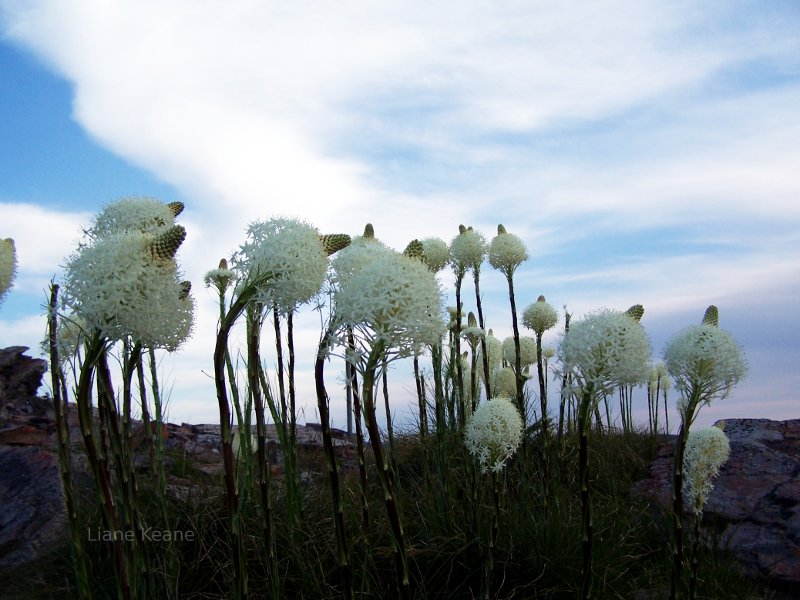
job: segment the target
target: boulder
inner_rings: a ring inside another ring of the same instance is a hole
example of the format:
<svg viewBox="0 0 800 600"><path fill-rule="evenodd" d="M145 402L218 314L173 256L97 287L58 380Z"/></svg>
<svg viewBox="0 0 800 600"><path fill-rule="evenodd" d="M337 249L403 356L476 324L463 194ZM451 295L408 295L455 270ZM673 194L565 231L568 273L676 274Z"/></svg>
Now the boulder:
<svg viewBox="0 0 800 600"><path fill-rule="evenodd" d="M58 462L55 454L32 446L0 446L0 536L0 570L12 568L37 559L68 542L69 528L63 498Z"/></svg>
<svg viewBox="0 0 800 600"><path fill-rule="evenodd" d="M42 359L32 358L23 354L30 348L23 346L8 347L0 350L0 415L12 413L43 414L49 406L49 402L37 396L37 391L41 384L43 375L47 370L47 362Z"/></svg>
<svg viewBox="0 0 800 600"><path fill-rule="evenodd" d="M727 419L714 424L723 428L730 441L731 449L729 459L721 469L703 513L703 519L722 529L721 543L731 551L739 562L744 573L783 589L800 592L800 419L777 421L766 419ZM659 448L657 459L650 466L650 478L636 483L634 490L652 499L667 510L671 510L671 476L675 441L673 436Z"/></svg>

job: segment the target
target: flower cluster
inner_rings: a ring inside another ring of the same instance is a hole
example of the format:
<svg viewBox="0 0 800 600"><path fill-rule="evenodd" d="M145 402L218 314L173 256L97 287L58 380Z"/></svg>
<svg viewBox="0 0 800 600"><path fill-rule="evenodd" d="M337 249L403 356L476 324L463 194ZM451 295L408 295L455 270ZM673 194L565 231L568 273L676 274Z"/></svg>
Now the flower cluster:
<svg viewBox="0 0 800 600"><path fill-rule="evenodd" d="M683 488L689 497L692 510L699 516L713 488L712 479L718 475L720 467L727 461L730 451L730 444L728 438L719 427L712 427L689 432L684 455L684 475Z"/></svg>
<svg viewBox="0 0 800 600"><path fill-rule="evenodd" d="M419 260L394 252L379 252L370 261L345 280L335 293L335 313L341 325L346 325L358 330L369 345L381 342L389 349L395 349L397 356L411 356L422 346L438 343L447 328L443 318L443 300L441 291L433 273Z"/></svg>
<svg viewBox="0 0 800 600"><path fill-rule="evenodd" d="M181 226L175 226L157 236L134 230L119 231L98 239L69 258L66 267L63 302L91 331L96 330L104 337L114 341L129 338L147 347L174 350L191 334L194 304L185 284L180 281L173 255L185 236L185 232Z"/></svg>
<svg viewBox="0 0 800 600"><path fill-rule="evenodd" d="M220 260L218 268L206 272L204 276L204 282L207 287L214 287L221 294L223 294L236 278L236 274L228 268L227 260L223 258Z"/></svg>
<svg viewBox="0 0 800 600"><path fill-rule="evenodd" d="M4 296L11 287L16 273L16 252L14 240L10 238L0 239L0 303L2 303Z"/></svg>
<svg viewBox="0 0 800 600"><path fill-rule="evenodd" d="M510 399L506 397L498 397L481 403L468 422L465 431L465 446L470 453L478 458L482 473L486 473L490 470L495 473L502 471L506 463L516 451L522 439L523 431L523 424L519 412Z"/></svg>
<svg viewBox="0 0 800 600"><path fill-rule="evenodd" d="M657 364L652 366L649 371L648 383L650 391L655 394L656 390L663 391L668 391L671 385L671 381L668 375L666 367L663 362Z"/></svg>
<svg viewBox="0 0 800 600"><path fill-rule="evenodd" d="M425 262L429 269L435 273L441 271L447 264L450 258L450 251L446 243L439 238L430 237L422 240Z"/></svg>
<svg viewBox="0 0 800 600"><path fill-rule="evenodd" d="M487 248L485 239L482 234L470 228L464 228L461 226L459 235L454 238L451 242L450 249L450 257L451 263L456 271L463 274L466 270L471 269L478 272L482 263L486 255Z"/></svg>
<svg viewBox="0 0 800 600"><path fill-rule="evenodd" d="M664 355L667 370L675 380L676 386L684 397L696 397L699 401L707 403L715 397L726 397L731 390L745 375L747 368L741 349L729 333L711 324L703 324L688 327L677 334L667 343Z"/></svg>
<svg viewBox="0 0 800 600"><path fill-rule="evenodd" d="M554 327L558 320L558 314L556 310L553 306L546 302L545 297L540 295L537 301L531 304L524 310L522 321L524 326L533 331L537 336L541 336L546 331Z"/></svg>
<svg viewBox="0 0 800 600"><path fill-rule="evenodd" d="M232 268L239 274L238 293L252 285L258 289L254 300L266 306L276 306L285 313L292 312L298 305L308 301L317 294L322 286L328 265L327 253L317 230L307 223L296 219L275 218L265 221L256 221L248 227L246 241L232 258Z"/></svg>
<svg viewBox="0 0 800 600"><path fill-rule="evenodd" d="M493 332L490 328L485 338L485 344L490 374L493 374L495 371L501 364L503 356L503 346L501 341L493 335ZM478 361L481 365L483 361L482 350L482 346L479 350ZM483 379L483 368L479 371Z"/></svg>
<svg viewBox="0 0 800 600"><path fill-rule="evenodd" d="M355 274L382 254L393 253L394 251L372 236L357 236L352 239L351 244L337 253L331 262L334 282L340 285L345 285Z"/></svg>
<svg viewBox="0 0 800 600"><path fill-rule="evenodd" d="M523 262L528 259L528 254L524 243L518 236L508 233L502 225L498 225L498 235L493 238L489 248L488 255L491 266L505 274L507 277L511 277L518 266Z"/></svg>
<svg viewBox="0 0 800 600"><path fill-rule="evenodd" d="M175 218L183 209L182 203L165 204L159 200L152 198L124 198L108 205L95 218L93 227L88 231L89 235L94 238L103 238L115 233L127 231L135 231L156 235L162 233L174 225Z"/></svg>
<svg viewBox="0 0 800 600"><path fill-rule="evenodd" d="M521 336L519 340L520 344L520 364L522 368L537 363L537 348L535 339L527 336ZM504 360L513 365L515 362L515 346L513 337L507 337L502 341L503 356Z"/></svg>
<svg viewBox="0 0 800 600"><path fill-rule="evenodd" d="M517 378L512 368L508 367L498 367L493 373L493 378L492 385L493 395L498 397L505 396L515 397L517 392Z"/></svg>
<svg viewBox="0 0 800 600"><path fill-rule="evenodd" d="M651 345L643 327L633 318L622 312L606 309L602 309L589 314L583 319L571 325L569 331L562 339L559 349L559 357L566 370L572 372L584 392L590 390L595 393L607 392L621 385L630 385L639 383L647 379L648 363L651 353Z"/></svg>

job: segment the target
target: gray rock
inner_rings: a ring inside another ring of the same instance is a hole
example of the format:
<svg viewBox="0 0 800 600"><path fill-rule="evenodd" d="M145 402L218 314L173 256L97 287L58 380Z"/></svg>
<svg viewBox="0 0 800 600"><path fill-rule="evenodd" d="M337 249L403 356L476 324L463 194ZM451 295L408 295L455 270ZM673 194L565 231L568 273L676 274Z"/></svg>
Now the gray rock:
<svg viewBox="0 0 800 600"><path fill-rule="evenodd" d="M10 413L43 414L49 406L49 402L36 395L44 374L47 370L47 362L42 359L36 359L23 355L29 348L24 346L14 346L0 349L0 410L4 414Z"/></svg>
<svg viewBox="0 0 800 600"><path fill-rule="evenodd" d="M729 459L721 469L703 513L704 520L718 523L722 530L722 543L732 551L746 574L784 588L800 591L800 420L774 421L766 419L729 419L715 423L723 428L732 445ZM650 478L635 484L635 491L653 499L670 511L671 474L674 451L674 438L659 448L658 458L650 465Z"/></svg>
<svg viewBox="0 0 800 600"><path fill-rule="evenodd" d="M67 541L69 529L63 498L57 458L54 454L35 447L0 446L0 535L0 570L15 567L41 557Z"/></svg>

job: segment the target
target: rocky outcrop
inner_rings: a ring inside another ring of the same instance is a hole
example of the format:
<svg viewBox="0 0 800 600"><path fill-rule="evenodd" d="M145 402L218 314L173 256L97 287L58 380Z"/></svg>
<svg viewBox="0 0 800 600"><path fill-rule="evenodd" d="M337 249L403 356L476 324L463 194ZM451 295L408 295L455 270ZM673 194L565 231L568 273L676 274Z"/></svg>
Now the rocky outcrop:
<svg viewBox="0 0 800 600"><path fill-rule="evenodd" d="M47 362L42 359L37 359L24 355L29 348L24 346L14 346L0 349L0 417L18 413L33 414L44 414L48 407L48 403L43 399L37 396L37 391L41 384L43 375L47 370Z"/></svg>
<svg viewBox="0 0 800 600"><path fill-rule="evenodd" d="M731 452L728 460L721 469L704 511L704 520L722 530L721 541L736 557L747 575L766 581L780 588L800 592L800 420L774 421L766 419L729 419L718 422L730 440ZM670 506L671 476L674 448L674 438L661 446L657 458L650 466L650 478L636 484L636 491L653 499L666 508Z"/></svg>
<svg viewBox="0 0 800 600"><path fill-rule="evenodd" d="M63 500L62 488L57 459L54 453L30 446L0 446L0 570L12 568L40 557L67 540L68 526Z"/></svg>

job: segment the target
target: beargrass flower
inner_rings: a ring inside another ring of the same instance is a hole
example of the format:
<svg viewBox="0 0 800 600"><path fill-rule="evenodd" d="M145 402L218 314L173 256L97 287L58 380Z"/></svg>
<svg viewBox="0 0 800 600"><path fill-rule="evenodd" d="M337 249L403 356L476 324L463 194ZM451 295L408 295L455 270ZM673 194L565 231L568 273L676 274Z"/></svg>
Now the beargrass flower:
<svg viewBox="0 0 800 600"><path fill-rule="evenodd" d="M429 269L435 273L441 271L447 264L450 259L450 251L445 241L435 237L431 237L422 240L425 262Z"/></svg>
<svg viewBox="0 0 800 600"><path fill-rule="evenodd" d="M163 233L175 224L175 217L183 210L183 203L166 204L155 198L126 198L114 202L106 206L97 216L92 227L88 233L92 238L103 238L115 233L130 231L137 231L142 233L155 234Z"/></svg>
<svg viewBox="0 0 800 600"><path fill-rule="evenodd" d="M523 424L519 412L509 397L497 397L481 403L466 425L465 436L465 445L468 451L478 459L482 473L486 473L490 470L495 473L502 471L507 461L513 456L520 444L523 433Z"/></svg>
<svg viewBox="0 0 800 600"><path fill-rule="evenodd" d="M664 357L667 371L675 380L676 386L683 396L688 397L696 394L698 401L706 403L716 397L726 397L732 389L746 374L747 366L740 347L728 332L710 324L705 323L688 327L676 334L668 343L664 352Z"/></svg>
<svg viewBox="0 0 800 600"><path fill-rule="evenodd" d="M189 337L192 329L194 302L180 278L173 257L186 234L182 227L174 226L162 234L155 236L132 230L110 234L81 249L67 261L63 301L87 327L89 331L96 330L109 340L121 340L128 337L150 348L164 348L173 352Z"/></svg>
<svg viewBox="0 0 800 600"><path fill-rule="evenodd" d="M571 372L583 390L592 389L595 393L610 392L615 388L624 385L634 385L646 380L651 348L650 342L641 324L633 318L622 312L607 309L603 309L591 313L581 320L571 324L569 331L562 339L559 349L559 357L566 370Z"/></svg>
<svg viewBox="0 0 800 600"><path fill-rule="evenodd" d="M665 364L660 362L650 368L648 382L650 391L654 393L657 390L669 390L671 383Z"/></svg>
<svg viewBox="0 0 800 600"><path fill-rule="evenodd" d="M498 225L498 234L491 241L488 252L489 261L492 267L504 273L506 277L510 277L521 263L528 259L528 254L525 245L519 237L513 234L507 233L503 225Z"/></svg>
<svg viewBox="0 0 800 600"><path fill-rule="evenodd" d="M547 302L544 297L540 295L537 301L531 304L524 310L522 320L525 327L533 331L537 335L541 336L546 331L554 327L558 321L558 314L555 308Z"/></svg>
<svg viewBox="0 0 800 600"><path fill-rule="evenodd" d="M516 376L512 368L508 367L499 367L494 372L492 389L494 396L498 397L503 396L507 396L512 397L516 396Z"/></svg>
<svg viewBox="0 0 800 600"><path fill-rule="evenodd" d="M481 265L485 258L487 250L487 246L484 236L471 228L465 228L451 241L450 252L450 260L455 270L463 273L467 270L471 269L475 271L479 271Z"/></svg>
<svg viewBox="0 0 800 600"><path fill-rule="evenodd" d="M314 227L301 220L284 218L273 218L266 221L256 221L249 226L247 232L248 239L232 257L232 268L240 275L237 289L241 290L250 285L255 285L258 290L253 300L265 306L276 306L285 313L292 312L298 305L308 301L320 291L328 266L327 254L319 233Z"/></svg>
<svg viewBox="0 0 800 600"><path fill-rule="evenodd" d="M727 461L730 451L730 443L724 432L719 427L711 427L694 431L690 430L686 444L684 456L684 474L683 489L688 495L693 512L699 516L713 488L712 480L718 475L720 467Z"/></svg>
<svg viewBox="0 0 800 600"><path fill-rule="evenodd" d="M373 237L357 236L352 239L351 244L337 253L331 262L334 282L339 285L343 285L352 278L355 274L382 254L393 253L394 251L378 240Z"/></svg>
<svg viewBox="0 0 800 600"><path fill-rule="evenodd" d="M519 338L520 346L520 363L523 368L536 363L537 359L537 348L535 339L527 336L523 336ZM506 362L513 364L515 360L515 349L513 337L506 337L502 343L503 357Z"/></svg>
<svg viewBox="0 0 800 600"><path fill-rule="evenodd" d="M490 374L493 374L495 371L501 364L503 356L503 343L493 335L491 328L485 338L486 353L488 360ZM479 351L479 363L482 363L482 347ZM481 368L480 373L481 377L483 377L483 371Z"/></svg>
<svg viewBox="0 0 800 600"><path fill-rule="evenodd" d="M241 451L242 439L243 435L238 431L233 432L232 439L232 449L234 456L239 457ZM251 454L255 454L258 450L258 439L256 435L250 432L249 446Z"/></svg>
<svg viewBox="0 0 800 600"><path fill-rule="evenodd" d="M411 356L423 346L438 343L447 328L443 318L443 297L435 276L421 261L393 252L381 252L372 261L365 265L350 278L344 281L334 296L336 315L341 324L350 326L359 331L371 346L381 341L387 349L395 349L397 356Z"/></svg>
<svg viewBox="0 0 800 600"><path fill-rule="evenodd" d="M227 260L223 258L220 260L218 268L206 272L204 276L204 282L207 287L213 287L218 290L219 293L224 294L225 290L236 280L236 274L228 268Z"/></svg>
<svg viewBox="0 0 800 600"><path fill-rule="evenodd" d="M0 239L0 304L1 304L7 292L12 286L16 273L17 260L16 255L16 250L13 238Z"/></svg>

